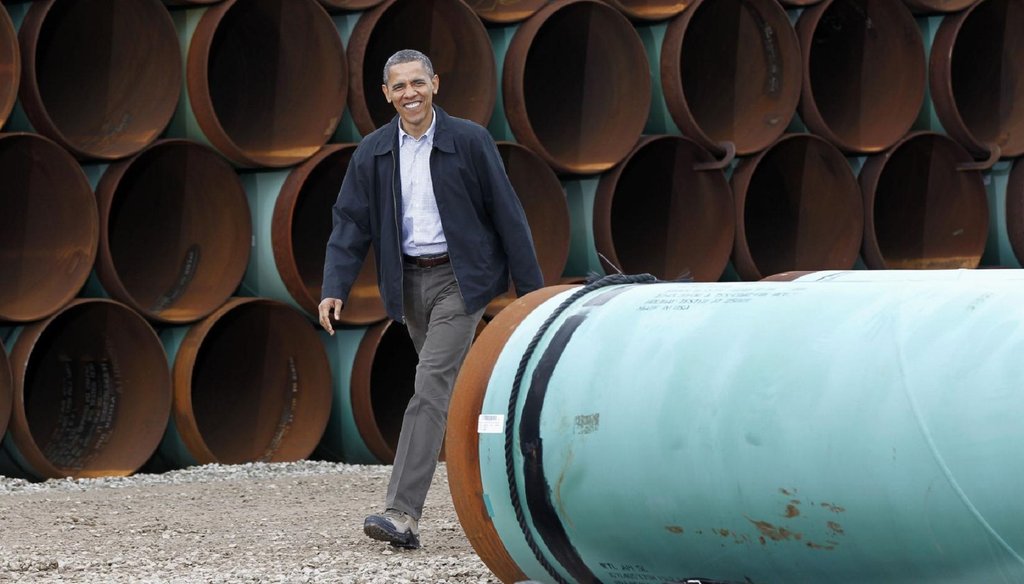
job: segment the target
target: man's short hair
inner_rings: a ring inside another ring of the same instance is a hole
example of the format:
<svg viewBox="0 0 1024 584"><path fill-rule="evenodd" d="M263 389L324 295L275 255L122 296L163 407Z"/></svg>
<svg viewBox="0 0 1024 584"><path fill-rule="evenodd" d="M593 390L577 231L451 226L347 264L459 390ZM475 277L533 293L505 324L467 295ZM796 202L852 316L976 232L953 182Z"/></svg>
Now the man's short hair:
<svg viewBox="0 0 1024 584"><path fill-rule="evenodd" d="M434 70L430 59L426 55L419 51L411 49L404 49L393 54L386 62L383 69L383 84L387 85L388 81L389 70L392 66L409 62L417 61L422 64L429 77L434 77Z"/></svg>

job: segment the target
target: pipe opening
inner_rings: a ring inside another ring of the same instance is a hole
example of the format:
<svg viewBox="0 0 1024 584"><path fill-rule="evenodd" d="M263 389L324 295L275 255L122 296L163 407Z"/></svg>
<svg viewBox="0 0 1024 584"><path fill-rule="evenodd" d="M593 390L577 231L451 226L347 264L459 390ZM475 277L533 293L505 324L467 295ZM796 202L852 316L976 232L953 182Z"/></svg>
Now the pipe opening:
<svg viewBox="0 0 1024 584"><path fill-rule="evenodd" d="M21 68L21 60L18 42L17 32L5 8L0 4L0 129L4 126L16 102L20 80Z"/></svg>
<svg viewBox="0 0 1024 584"><path fill-rule="evenodd" d="M510 1L486 0L469 0L465 3L484 21L488 23L501 24L515 23L527 19L547 4L547 0L514 0Z"/></svg>
<svg viewBox="0 0 1024 584"><path fill-rule="evenodd" d="M805 52L805 78L800 113L809 128L845 151L863 153L879 152L891 146L908 132L916 119L924 97L926 63L922 39L910 11L902 4L888 0L829 0L804 12L797 26Z"/></svg>
<svg viewBox="0 0 1024 584"><path fill-rule="evenodd" d="M318 336L301 314L280 302L256 299L235 299L209 318L208 329L196 350L187 380L177 378L177 365L175 384L190 383L191 409L198 435L190 438L200 440L212 455L217 463L231 464L257 461L272 462L299 460L308 456L316 446L326 425L331 397L329 364ZM179 431L187 426L178 423Z"/></svg>
<svg viewBox="0 0 1024 584"><path fill-rule="evenodd" d="M316 315L321 297L326 250L325 245L332 231L332 208L336 201L349 163L356 145L326 145L321 152L291 172L284 184L275 204L272 231L275 262L286 288L299 305L311 315ZM386 315L377 284L375 256L371 247L346 302L340 323L354 325L370 324L385 319Z"/></svg>
<svg viewBox="0 0 1024 584"><path fill-rule="evenodd" d="M208 10L197 27L189 53L188 82L190 96L197 120L210 141L231 160L243 166L283 167L298 163L313 155L332 135L345 108L348 74L344 48L333 22L321 7L311 0L250 0L246 2L229 1Z"/></svg>
<svg viewBox="0 0 1024 584"><path fill-rule="evenodd" d="M594 212L595 241L598 251L613 261L626 273L649 273L663 279L675 279L688 273L697 281L716 281L728 263L734 236L734 206L729 185L722 171L696 171L694 165L715 160L713 156L694 142L682 137L660 137L644 139L622 164L602 179L598 189ZM615 269L605 266L607 273Z"/></svg>
<svg viewBox="0 0 1024 584"><path fill-rule="evenodd" d="M741 163L733 178L737 208L741 218L733 259L738 273L746 280L758 280L768 275L789 271L809 271L852 268L857 259L863 234L863 207L859 185L843 155L833 146L820 138L806 134L785 137L752 161Z"/></svg>
<svg viewBox="0 0 1024 584"><path fill-rule="evenodd" d="M36 130L60 143L78 157L112 160L135 153L157 138L169 122L177 104L181 86L181 61L176 32L165 7L155 0L112 2L108 0L48 0L32 4L21 27L22 52L26 73L21 94L26 114Z"/></svg>
<svg viewBox="0 0 1024 584"><path fill-rule="evenodd" d="M609 5L591 1L554 2L522 26L514 37L506 54L503 83L507 118L517 140L535 151L559 172L590 174L608 170L626 156L641 134L648 114L650 99L650 77L643 45L629 21Z"/></svg>
<svg viewBox="0 0 1024 584"><path fill-rule="evenodd" d="M978 4L963 18L961 27L953 42L951 63L937 65L950 67L951 89L954 97L953 112L939 111L944 123L961 124L978 145L995 142L1003 149L1003 156L1014 157L1024 154L1024 89L1015 80L1024 79L1024 37L1019 32L1024 29L1024 3L1020 0L987 0ZM947 54L935 54L932 59L948 59ZM957 114L960 120L950 118L950 113ZM967 144L974 151L978 146Z"/></svg>
<svg viewBox="0 0 1024 584"><path fill-rule="evenodd" d="M985 188L979 171L956 171L956 165L972 159L957 142L941 134L915 134L901 142L887 156L870 159L862 176L867 211L873 215L864 236L864 259L869 267L875 269L948 269L977 267L985 247L988 228L988 210Z"/></svg>
<svg viewBox="0 0 1024 584"><path fill-rule="evenodd" d="M368 329L358 348L353 369L351 386L353 412L359 432L370 452L384 463L391 464L394 460L405 410L414 393L415 372L418 362L418 355L405 326L389 320L380 323Z"/></svg>
<svg viewBox="0 0 1024 584"><path fill-rule="evenodd" d="M799 47L786 13L774 0L716 0L697 3L670 23L663 47L661 68L663 88L670 113L683 132L710 150L719 152L721 142L733 142L739 155L751 154L765 148L782 134L795 113L800 93Z"/></svg>
<svg viewBox="0 0 1024 584"><path fill-rule="evenodd" d="M491 116L497 92L496 69L492 48L485 28L471 9L459 0L438 0L431 2L401 2L389 0L360 18L349 41L350 66L353 71L353 93L350 105L353 119L360 132L365 135L386 124L397 115L394 106L386 101L381 89L384 64L391 55L401 49L412 48L422 51L429 57L440 80L439 92L434 99L447 113L486 125Z"/></svg>
<svg viewBox="0 0 1024 584"><path fill-rule="evenodd" d="M96 254L99 229L95 198L84 175L76 161L62 148L48 139L32 134L0 134L0 174L3 178L3 194L0 198L0 283L0 321L25 322L43 318L57 311L76 295L89 275Z"/></svg>
<svg viewBox="0 0 1024 584"><path fill-rule="evenodd" d="M129 475L147 460L159 443L170 411L170 380L163 348L154 332L142 318L123 305L108 300L78 300L49 321L24 329L11 352L27 358L27 367L17 373L23 393L23 416L16 413L10 428L15 434L15 444L39 478Z"/></svg>
<svg viewBox="0 0 1024 584"><path fill-rule="evenodd" d="M106 290L114 297L130 305L148 318L167 323L191 322L208 315L225 302L237 287L245 270L250 250L252 229L244 190L235 172L216 152L200 144L174 140L157 143L131 160L113 165L98 184L97 192L101 205L103 229L97 272Z"/></svg>

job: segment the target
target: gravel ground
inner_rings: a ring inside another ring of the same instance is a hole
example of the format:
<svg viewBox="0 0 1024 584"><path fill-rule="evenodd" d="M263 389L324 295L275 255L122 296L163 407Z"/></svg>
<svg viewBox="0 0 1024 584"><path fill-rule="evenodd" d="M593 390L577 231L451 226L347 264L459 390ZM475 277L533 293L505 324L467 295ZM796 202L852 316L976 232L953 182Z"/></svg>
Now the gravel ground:
<svg viewBox="0 0 1024 584"><path fill-rule="evenodd" d="M444 463L439 465L420 525L422 548L414 551L399 550L367 538L362 533L363 518L381 507L391 467L305 461L294 463L201 466L160 474L139 474L128 478L49 481L38 483L0 477L0 582L179 582L498 583L468 543L453 509Z"/></svg>

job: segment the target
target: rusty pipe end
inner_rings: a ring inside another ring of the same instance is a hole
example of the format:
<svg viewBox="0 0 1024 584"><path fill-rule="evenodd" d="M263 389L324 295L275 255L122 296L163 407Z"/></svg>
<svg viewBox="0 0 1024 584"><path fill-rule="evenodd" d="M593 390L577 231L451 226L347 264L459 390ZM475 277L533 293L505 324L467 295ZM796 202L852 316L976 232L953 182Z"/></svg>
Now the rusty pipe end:
<svg viewBox="0 0 1024 584"><path fill-rule="evenodd" d="M641 134L647 119L650 103L651 79L644 46L634 27L622 14L607 4L593 0L560 0L550 3L520 25L512 39L505 57L502 86L506 116L517 140L538 154L558 172L585 174L600 173L612 167L626 156Z"/></svg>
<svg viewBox="0 0 1024 584"><path fill-rule="evenodd" d="M0 129L4 126L16 102L20 80L21 70L21 60L17 32L5 8L0 4Z"/></svg>
<svg viewBox="0 0 1024 584"><path fill-rule="evenodd" d="M802 119L813 132L825 138L844 151L852 153L877 153L891 146L908 132L915 121L924 99L926 79L926 62L922 38L911 12L900 2L881 1L826 0L802 12L796 26L803 52L803 88L799 110Z"/></svg>
<svg viewBox="0 0 1024 584"><path fill-rule="evenodd" d="M348 47L349 67L351 74L349 105L353 119L361 134L366 135L396 117L394 106L387 102L381 90L384 64L393 53L408 48L419 50L429 57L440 80L440 90L434 101L449 114L486 125L492 114L497 93L496 67L488 33L476 15L462 0L439 0L432 2L400 2L396 0L386 0L381 4L363 14L352 31Z"/></svg>
<svg viewBox="0 0 1024 584"><path fill-rule="evenodd" d="M81 159L114 160L137 152L157 138L170 121L177 104L181 88L181 59L176 32L166 8L157 0L117 3L106 0L43 0L32 3L18 32L23 63L19 95L27 117L38 132L54 140Z"/></svg>
<svg viewBox="0 0 1024 584"><path fill-rule="evenodd" d="M978 0L904 0L904 3L916 14L929 14L959 12L973 4Z"/></svg>
<svg viewBox="0 0 1024 584"><path fill-rule="evenodd" d="M929 64L931 94L937 115L948 133L975 155L987 154L991 143L1001 148L1003 157L1012 158L1024 154L1024 108L1016 106L1024 99L1024 88L1005 80L1024 78L1024 38L1012 32L1024 29L1024 0L990 0L976 3L962 12L944 17L933 42Z"/></svg>
<svg viewBox="0 0 1024 584"><path fill-rule="evenodd" d="M555 284L561 276L568 258L570 243L570 214L564 191L557 176L541 158L524 146L511 142L498 142L498 150L504 164L506 172L524 210L531 232L538 261L545 285ZM485 310L485 316L492 317L514 298L514 291L510 288L509 292L492 301Z"/></svg>
<svg viewBox="0 0 1024 584"><path fill-rule="evenodd" d="M321 296L326 243L332 230L332 208L336 201L356 144L328 144L308 160L293 169L284 182L274 205L271 228L272 247L276 266L288 292L309 315L316 316ZM367 325L386 319L386 314L377 284L375 257L371 248L342 311L340 323L348 325Z"/></svg>
<svg viewBox="0 0 1024 584"><path fill-rule="evenodd" d="M732 258L734 266L743 280L759 280L768 274L801 270L850 269L856 262L864 228L864 219L860 189L855 176L841 152L822 138L809 134L793 134L785 136L756 157L741 162L731 178L736 204L736 235Z"/></svg>
<svg viewBox="0 0 1024 584"><path fill-rule="evenodd" d="M87 279L96 256L99 226L95 199L84 173L71 155L57 144L40 134L0 134L0 174L3 178L5 194L0 199L0 285L0 322L27 322L47 317L73 299Z"/></svg>
<svg viewBox="0 0 1024 584"><path fill-rule="evenodd" d="M466 3L477 15L484 22L492 24L510 24L523 21L534 14L547 3L547 0L517 0L498 2L491 0L468 0Z"/></svg>
<svg viewBox="0 0 1024 584"><path fill-rule="evenodd" d="M170 412L170 377L163 348L154 331L143 318L122 304L106 299L74 300L55 315L24 327L11 349L15 393L9 433L14 445L27 463L25 475L32 478L119 476L130 474L143 465L159 444Z"/></svg>
<svg viewBox="0 0 1024 584"><path fill-rule="evenodd" d="M7 352L1 339L0 342L0 437L5 434L10 417L14 396L14 388L10 365Z"/></svg>
<svg viewBox="0 0 1024 584"><path fill-rule="evenodd" d="M1013 163L1006 189L1006 226L1011 248L1019 263L1024 264L1024 224L1024 165L1019 159Z"/></svg>
<svg viewBox="0 0 1024 584"><path fill-rule="evenodd" d="M280 302L259 298L232 298L210 316L192 326L182 340L172 367L174 424L189 452L200 464L293 461L305 458L315 449L326 427L332 398L330 369L326 353L314 328L300 312Z"/></svg>
<svg viewBox="0 0 1024 584"><path fill-rule="evenodd" d="M535 308L556 295L575 286L550 286L528 294L512 303L487 324L472 346L458 376L450 404L446 440L446 454L449 486L459 520L472 546L488 568L503 582L515 582L527 579L505 548L491 521L484 499L480 470L477 425L490 376L503 348L518 326Z"/></svg>
<svg viewBox="0 0 1024 584"><path fill-rule="evenodd" d="M608 0L608 3L615 7L631 20L640 22L647 21L659 21L671 18L685 10L692 4L694 0Z"/></svg>
<svg viewBox="0 0 1024 584"><path fill-rule="evenodd" d="M714 157L694 141L680 136L649 136L642 139L620 164L601 177L596 192L593 229L596 249L619 269L627 273L649 273L668 281L687 275L698 281L716 281L727 265L734 236L735 225L732 196L728 182L722 170L696 170L696 165L713 163Z"/></svg>
<svg viewBox="0 0 1024 584"><path fill-rule="evenodd" d="M100 281L111 296L127 304L151 320L166 323L193 322L210 314L230 297L241 281L249 258L252 230L249 208L243 187L235 171L213 150L203 145L185 140L162 140L151 145L130 159L112 164L98 183L96 193L100 214L100 242L96 268Z"/></svg>
<svg viewBox="0 0 1024 584"><path fill-rule="evenodd" d="M698 0L668 24L662 49L660 66L663 94L672 117L683 133L713 152L718 152L722 142L733 142L739 155L749 155L761 150L781 136L795 113L800 97L801 80L800 47L787 15L776 0Z"/></svg>
<svg viewBox="0 0 1024 584"><path fill-rule="evenodd" d="M977 267L985 248L989 221L987 196L980 171L957 171L957 166L972 160L970 154L953 139L937 133L917 132L907 136L886 152L869 158L861 171L860 180L864 198L864 234L862 255L866 265L873 269L948 269Z"/></svg>
<svg viewBox="0 0 1024 584"><path fill-rule="evenodd" d="M348 90L348 72L345 50L332 20L323 7L313 0L286 0L226 0L209 8L197 24L188 52L186 77L190 102L199 125L211 144L237 165L247 167L283 167L296 164L310 157L330 138L340 121Z"/></svg>

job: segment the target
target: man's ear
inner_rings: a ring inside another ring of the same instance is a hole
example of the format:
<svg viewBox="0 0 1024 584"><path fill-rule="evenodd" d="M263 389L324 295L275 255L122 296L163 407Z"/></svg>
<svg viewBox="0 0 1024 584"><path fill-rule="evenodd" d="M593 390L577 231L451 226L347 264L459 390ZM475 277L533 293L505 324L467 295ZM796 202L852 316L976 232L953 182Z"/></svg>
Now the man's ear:
<svg viewBox="0 0 1024 584"><path fill-rule="evenodd" d="M433 94L437 94L438 93L439 83L439 79L438 75L434 74L432 81L433 87Z"/></svg>
<svg viewBox="0 0 1024 584"><path fill-rule="evenodd" d="M382 90L388 103L391 103L392 100L391 100L387 85L386 84L382 84Z"/></svg>

